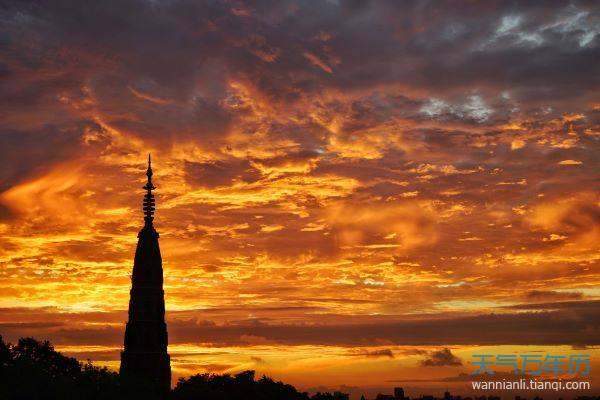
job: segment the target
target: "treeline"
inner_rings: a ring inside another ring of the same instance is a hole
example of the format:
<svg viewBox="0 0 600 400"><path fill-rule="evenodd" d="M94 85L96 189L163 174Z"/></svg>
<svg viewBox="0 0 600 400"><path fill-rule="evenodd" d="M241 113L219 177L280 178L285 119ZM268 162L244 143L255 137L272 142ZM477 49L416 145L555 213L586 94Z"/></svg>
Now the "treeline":
<svg viewBox="0 0 600 400"><path fill-rule="evenodd" d="M15 345L4 342L0 335L0 400L133 400L137 399L152 400L161 400L145 386L122 381L116 372L95 366L90 361L83 363L74 358L65 356L55 350L48 341L41 342L31 338L21 338ZM312 396L299 391L291 385L276 381L264 376L256 380L254 371L245 371L235 375L200 374L180 379L169 395L172 400L348 400L348 395L340 393L318 393Z"/></svg>

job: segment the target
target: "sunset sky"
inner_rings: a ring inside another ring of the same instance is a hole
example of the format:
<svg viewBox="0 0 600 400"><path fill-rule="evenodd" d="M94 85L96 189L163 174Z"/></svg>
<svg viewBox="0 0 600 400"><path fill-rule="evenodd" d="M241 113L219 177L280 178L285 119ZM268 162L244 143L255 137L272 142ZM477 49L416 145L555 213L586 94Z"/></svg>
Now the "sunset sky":
<svg viewBox="0 0 600 400"><path fill-rule="evenodd" d="M152 152L157 201L156 223L163 257L168 328L174 378L200 372L232 372L252 368L305 389L346 385L359 391L398 386L441 389L473 370L471 354L538 351L565 354L575 351L592 354L593 368L600 367L600 273L600 201L598 189L600 121L600 9L597 2L550 2L275 1L113 1L1 2L0 21L0 334L12 341L26 335L50 339L60 351L118 369L137 233L143 224L141 206L147 154Z"/></svg>

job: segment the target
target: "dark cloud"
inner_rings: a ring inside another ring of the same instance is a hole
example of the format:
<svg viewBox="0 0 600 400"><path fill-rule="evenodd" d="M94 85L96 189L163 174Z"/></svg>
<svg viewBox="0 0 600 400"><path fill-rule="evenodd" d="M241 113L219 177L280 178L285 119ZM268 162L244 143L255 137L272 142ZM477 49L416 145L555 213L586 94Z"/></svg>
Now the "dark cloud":
<svg viewBox="0 0 600 400"><path fill-rule="evenodd" d="M583 297L582 293L576 292L562 292L543 290L529 290L525 295L526 300L537 301L560 300L577 300Z"/></svg>
<svg viewBox="0 0 600 400"><path fill-rule="evenodd" d="M169 337L172 344L192 343L219 346L259 344L360 346L371 346L375 343L386 343L396 345L496 345L504 344L525 345L599 345L597 334L600 309L595 301L574 301L512 307L521 310L536 310L532 312L485 314L464 317L447 315L439 318L363 323L351 323L349 317L337 316L333 324L282 324L267 320L249 319L222 323L194 318L182 318L171 314L169 320ZM85 313L42 323L47 325L33 325L26 329L27 325L9 323L4 326L2 334L12 340L25 331L41 338L48 338L58 344L92 344L115 345L121 342L124 327L114 323L100 328L82 326L87 319L95 321L103 314ZM393 354L385 349L371 355L388 357ZM44 312L35 311L33 315L44 315L49 316Z"/></svg>
<svg viewBox="0 0 600 400"><path fill-rule="evenodd" d="M462 361L457 357L451 353L450 349L445 348L441 350L434 351L430 354L428 358L422 360L421 363L422 366L434 367L447 366L462 366Z"/></svg>
<svg viewBox="0 0 600 400"><path fill-rule="evenodd" d="M4 166L0 171L0 193L8 189L26 178L31 178L41 174L50 167L58 163L64 162L76 156L80 156L93 149L83 145L83 139L85 134L95 133L100 141L102 136L102 128L92 121L86 120L71 121L56 125L48 124L35 130L26 130L3 127L2 138L2 146L0 146L0 157L3 161Z"/></svg>
<svg viewBox="0 0 600 400"><path fill-rule="evenodd" d="M40 329L40 330L48 328L54 328L64 326L64 322L15 322L11 323L7 322L3 322L5 323L0 323L0 329L5 331L14 330L35 330Z"/></svg>
<svg viewBox="0 0 600 400"><path fill-rule="evenodd" d="M186 181L194 186L201 186L211 188L222 186L231 186L235 180L248 183L258 181L262 176L259 170L253 167L251 163L247 160L233 160L230 162L219 161L204 163L185 162Z"/></svg>
<svg viewBox="0 0 600 400"><path fill-rule="evenodd" d="M587 303L578 303L563 311L550 311L543 313L526 313L487 315L437 320L390 322L348 325L344 324L311 326L305 325L277 325L258 323L247 323L232 325L211 325L172 321L170 325L171 336L174 341L193 343L245 343L239 338L246 336L260 337L271 343L364 346L384 341L398 345L483 344L570 344L579 343L596 344L597 340L595 335L598 307ZM486 335L478 334L486 331Z"/></svg>
<svg viewBox="0 0 600 400"><path fill-rule="evenodd" d="M360 351L352 352L351 355L356 356L371 358L381 358L379 357L387 358L393 358L395 357L393 351L390 349L377 349L379 350L364 351Z"/></svg>
<svg viewBox="0 0 600 400"><path fill-rule="evenodd" d="M600 308L600 300L579 301L575 300L569 301L558 301L538 303L525 304L521 304L504 307L509 309L530 310L548 310L569 309L585 311L583 310L589 310L593 312ZM552 299L555 300L562 300L560 299Z"/></svg>
<svg viewBox="0 0 600 400"><path fill-rule="evenodd" d="M443 92L449 90L469 91L476 84L484 95L491 90L509 89L523 100L535 97L560 101L556 93L586 99L594 89L589 83L598 67L598 40L593 33L597 12L582 1L564 5L549 12L543 7L528 3L516 8L511 3L495 2L493 6L474 3L457 7L451 2L430 6L410 2L378 4L374 2L357 9L345 1L323 3L316 7L302 3L281 5L273 1L250 6L245 14L234 13L226 2L187 2L154 3L132 0L116 4L105 3L89 7L76 2L59 2L49 6L23 2L14 3L4 10L5 36L14 46L24 40L30 41L35 50L28 57L56 68L66 65L77 72L73 80L64 76L56 83L78 90L77 80L91 84L103 101L115 96L130 98L130 88L149 94L147 98L176 99L177 104L164 104L160 108L135 105L132 113L144 115L144 124L159 127L167 123L184 129L195 127L200 130L197 134L223 133L232 117L225 105L228 100L226 81L231 78L249 81L268 98L285 103L293 103L326 87L350 89L388 84L405 85ZM26 65L17 58L5 67L11 75ZM335 73L329 74L305 57L310 54ZM356 102L353 109L360 114L369 109ZM85 62L91 58L104 61L100 63ZM152 128L147 134L162 135Z"/></svg>

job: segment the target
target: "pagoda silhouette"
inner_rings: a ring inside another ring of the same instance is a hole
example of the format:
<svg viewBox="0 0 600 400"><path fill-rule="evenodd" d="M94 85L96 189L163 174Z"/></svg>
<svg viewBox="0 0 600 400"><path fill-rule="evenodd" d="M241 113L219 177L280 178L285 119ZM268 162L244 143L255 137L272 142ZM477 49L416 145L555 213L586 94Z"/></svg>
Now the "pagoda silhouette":
<svg viewBox="0 0 600 400"><path fill-rule="evenodd" d="M124 341L124 349L121 354L120 375L127 381L142 385L158 394L166 394L170 390L171 378L170 356L167 351L168 341L167 327L165 320L165 307L163 285L163 275L162 260L158 241L159 235L153 225L155 202L153 191L155 187L152 182L152 176L151 159L148 155L147 182L143 188L146 192L143 201L144 225L138 234L138 242L135 255L132 277L128 316L128 321L126 325Z"/></svg>

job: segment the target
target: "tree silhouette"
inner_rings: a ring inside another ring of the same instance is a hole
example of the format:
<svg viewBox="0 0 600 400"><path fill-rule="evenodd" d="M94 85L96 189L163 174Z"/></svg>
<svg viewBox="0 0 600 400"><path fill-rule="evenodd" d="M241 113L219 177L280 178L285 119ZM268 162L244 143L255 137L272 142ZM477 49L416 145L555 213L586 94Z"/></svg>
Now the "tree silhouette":
<svg viewBox="0 0 600 400"><path fill-rule="evenodd" d="M263 375L259 380L255 380L255 371L245 371L235 375L198 374L185 379L181 378L172 392L172 400L219 400L236 399L261 400L309 400L308 394L298 392L293 386L275 381Z"/></svg>
<svg viewBox="0 0 600 400"><path fill-rule="evenodd" d="M98 400L119 399L121 393L117 374L106 369L94 366L90 363L82 363L73 358L67 357L55 351L52 345L47 341L39 342L32 338L21 338L16 345L5 343L0 335L0 398L10 400L82 399Z"/></svg>
<svg viewBox="0 0 600 400"><path fill-rule="evenodd" d="M16 345L6 343L0 334L0 400L7 400L184 400L349 400L349 395L341 392L327 393L317 393L310 397L307 393L299 392L294 386L263 376L256 381L254 371L244 371L235 375L200 374L180 379L175 387L168 395L168 399L161 395L147 382L124 382L118 374L107 369L95 366L90 362L83 363L74 358L65 356L54 350L53 346L47 341L40 342L32 338L21 338ZM578 396L574 400L600 400L600 396ZM434 399L434 396L423 396L418 399Z"/></svg>
<svg viewBox="0 0 600 400"><path fill-rule="evenodd" d="M83 363L74 358L65 356L55 350L48 341L41 342L31 338L21 338L16 345L6 343L0 335L0 400L64 400L166 400L147 382L124 381L116 372L95 366L89 362ZM246 371L233 375L200 374L181 379L169 395L172 400L233 400L237 399L254 400L346 400L343 394L318 393L311 398L305 393L300 392L291 385L276 381L264 376L256 380L254 371Z"/></svg>

